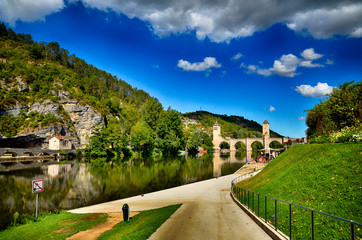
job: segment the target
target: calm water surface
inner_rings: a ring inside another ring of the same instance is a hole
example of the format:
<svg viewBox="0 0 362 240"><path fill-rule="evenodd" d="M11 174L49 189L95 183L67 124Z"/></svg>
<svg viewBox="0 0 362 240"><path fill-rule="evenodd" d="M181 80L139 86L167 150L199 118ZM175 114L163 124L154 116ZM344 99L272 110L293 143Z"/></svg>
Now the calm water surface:
<svg viewBox="0 0 362 240"><path fill-rule="evenodd" d="M35 204L36 194L32 192L32 179L44 179L44 192L39 193L39 212L66 209L71 209L94 204L128 197L187 184L233 173L245 163L245 152L225 155L215 154L206 154L198 157L180 156L160 160L153 162L147 160L134 162L96 164L82 163L75 161L68 161L59 163L55 162L32 168L7 172L0 172L0 182L2 189L0 197L0 225L1 230L12 221L12 217L15 212L35 214Z"/></svg>

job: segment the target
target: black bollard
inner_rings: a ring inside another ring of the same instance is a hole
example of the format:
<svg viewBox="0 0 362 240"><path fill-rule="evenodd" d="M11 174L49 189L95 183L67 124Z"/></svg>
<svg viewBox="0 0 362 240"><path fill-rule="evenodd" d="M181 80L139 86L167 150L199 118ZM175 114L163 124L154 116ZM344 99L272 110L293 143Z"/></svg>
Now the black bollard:
<svg viewBox="0 0 362 240"><path fill-rule="evenodd" d="M128 204L124 204L122 208L123 216L123 220L125 221L129 221L129 208Z"/></svg>

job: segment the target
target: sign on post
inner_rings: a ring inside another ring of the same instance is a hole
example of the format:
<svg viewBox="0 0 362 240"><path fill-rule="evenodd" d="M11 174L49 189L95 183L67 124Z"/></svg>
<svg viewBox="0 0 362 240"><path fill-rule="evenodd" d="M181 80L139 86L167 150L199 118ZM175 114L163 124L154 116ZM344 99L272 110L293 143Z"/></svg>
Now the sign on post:
<svg viewBox="0 0 362 240"><path fill-rule="evenodd" d="M42 179L38 179L40 180L33 180L32 183L32 191L33 193L37 193L36 196L36 217L37 219L38 205L38 194L39 192L43 192L44 190L44 180Z"/></svg>
<svg viewBox="0 0 362 240"><path fill-rule="evenodd" d="M44 180L42 179L40 180L33 180L32 183L32 192L34 193L43 192L44 190Z"/></svg>

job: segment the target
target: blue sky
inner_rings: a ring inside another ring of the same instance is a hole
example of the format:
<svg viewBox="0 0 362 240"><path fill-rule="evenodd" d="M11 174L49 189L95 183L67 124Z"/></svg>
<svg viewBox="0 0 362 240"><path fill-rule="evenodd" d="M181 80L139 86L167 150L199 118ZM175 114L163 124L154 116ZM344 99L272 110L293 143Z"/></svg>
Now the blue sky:
<svg viewBox="0 0 362 240"><path fill-rule="evenodd" d="M161 102L165 109L169 106L183 113L201 110L222 114L241 116L261 123L267 118L271 129L283 135L293 137L304 137L306 128L305 122L306 110L311 108L341 83L352 81L360 81L362 74L362 3L358 1L317 1L297 0L293 1L231 0L186 0L182 1L146 0L125 1L121 0L32 0L0 0L0 20L17 32L31 34L35 41L42 42L56 41L64 48L97 67L113 74L137 88L144 90Z"/></svg>

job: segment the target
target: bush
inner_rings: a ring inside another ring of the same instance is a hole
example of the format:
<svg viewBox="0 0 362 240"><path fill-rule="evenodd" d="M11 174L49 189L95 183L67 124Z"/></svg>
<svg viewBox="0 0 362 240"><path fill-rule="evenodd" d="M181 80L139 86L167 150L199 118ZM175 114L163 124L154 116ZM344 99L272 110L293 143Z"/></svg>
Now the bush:
<svg viewBox="0 0 362 240"><path fill-rule="evenodd" d="M362 127L345 127L339 131L332 132L331 134L327 134L320 136L314 136L310 139L309 143L356 143L361 142L362 134Z"/></svg>

